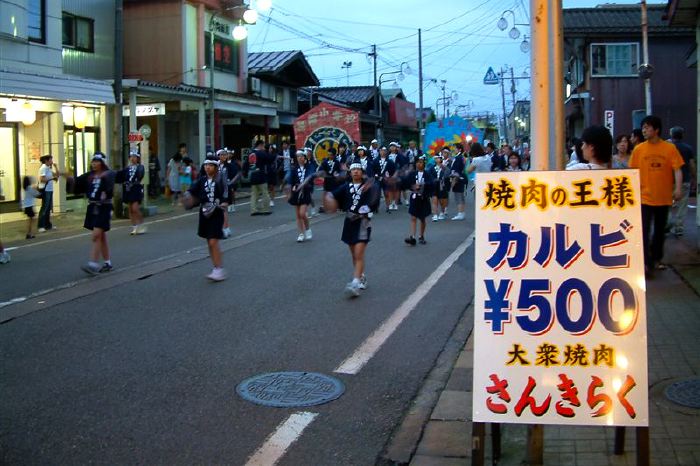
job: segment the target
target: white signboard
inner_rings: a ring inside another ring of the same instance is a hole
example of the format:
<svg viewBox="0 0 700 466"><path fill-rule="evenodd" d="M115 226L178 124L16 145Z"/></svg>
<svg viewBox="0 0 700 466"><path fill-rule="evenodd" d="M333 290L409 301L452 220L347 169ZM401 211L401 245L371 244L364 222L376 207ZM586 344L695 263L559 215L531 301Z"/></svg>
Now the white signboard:
<svg viewBox="0 0 700 466"><path fill-rule="evenodd" d="M587 170L583 171L480 173L476 176L475 301L473 403L473 421L503 423L648 426L648 402L646 309L639 180L637 170Z"/></svg>
<svg viewBox="0 0 700 466"><path fill-rule="evenodd" d="M161 115L166 115L165 103L156 103L154 104L142 104L136 105L136 116L139 117ZM128 105L124 105L122 115L126 117L130 116L130 109Z"/></svg>
<svg viewBox="0 0 700 466"><path fill-rule="evenodd" d="M610 134L614 136L614 111L612 110L605 110L604 113L604 125L610 132Z"/></svg>

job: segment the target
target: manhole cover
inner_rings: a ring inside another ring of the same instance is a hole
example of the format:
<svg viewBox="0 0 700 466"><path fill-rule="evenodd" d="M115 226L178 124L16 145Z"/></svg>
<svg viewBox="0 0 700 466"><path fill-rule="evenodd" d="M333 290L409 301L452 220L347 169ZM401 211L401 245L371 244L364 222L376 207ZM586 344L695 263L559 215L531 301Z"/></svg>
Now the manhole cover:
<svg viewBox="0 0 700 466"><path fill-rule="evenodd" d="M694 378L673 383L665 388L664 393L667 399L682 406L700 409L700 379Z"/></svg>
<svg viewBox="0 0 700 466"><path fill-rule="evenodd" d="M274 407L302 407L318 405L337 399L344 393L344 385L339 380L319 373L297 372L276 372L263 374L246 379L237 386L236 391L244 399L257 404Z"/></svg>

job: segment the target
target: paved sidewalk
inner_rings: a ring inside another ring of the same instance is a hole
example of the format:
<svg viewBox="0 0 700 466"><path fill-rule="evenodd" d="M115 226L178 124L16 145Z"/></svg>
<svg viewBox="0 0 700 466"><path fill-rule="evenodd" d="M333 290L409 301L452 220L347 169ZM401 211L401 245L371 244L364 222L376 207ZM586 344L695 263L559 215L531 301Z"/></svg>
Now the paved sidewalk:
<svg viewBox="0 0 700 466"><path fill-rule="evenodd" d="M700 465L700 409L685 408L666 399L664 389L674 381L700 377L700 252L697 248L698 233L694 217L696 212L692 209L686 225L686 236L681 238L667 237L665 261L671 266L668 270L658 272L653 280L647 282L648 347L651 465ZM454 466L471 464L472 421L471 414L473 346L471 334L459 355L432 411L425 423L418 442L413 444L414 451L383 459L386 463L403 464L414 466ZM593 427L544 426L544 465L636 465L634 429L626 429L625 455L613 455L614 443L614 428ZM516 465L525 464L527 428L521 425L503 424L501 428L502 446L500 465ZM490 430L487 426L486 453L485 464L492 464ZM405 429L408 423L417 424L410 414L401 429ZM420 400L415 401L412 413L416 411Z"/></svg>

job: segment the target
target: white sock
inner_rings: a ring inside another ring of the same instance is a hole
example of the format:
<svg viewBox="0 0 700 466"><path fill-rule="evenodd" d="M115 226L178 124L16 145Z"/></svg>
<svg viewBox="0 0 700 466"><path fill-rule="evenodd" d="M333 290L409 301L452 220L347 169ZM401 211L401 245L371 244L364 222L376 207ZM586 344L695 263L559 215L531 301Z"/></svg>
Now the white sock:
<svg viewBox="0 0 700 466"><path fill-rule="evenodd" d="M361 283L359 278L353 278L352 282L354 286L355 285L359 285Z"/></svg>
<svg viewBox="0 0 700 466"><path fill-rule="evenodd" d="M112 265L111 260L105 260L104 262L105 264L110 266Z"/></svg>

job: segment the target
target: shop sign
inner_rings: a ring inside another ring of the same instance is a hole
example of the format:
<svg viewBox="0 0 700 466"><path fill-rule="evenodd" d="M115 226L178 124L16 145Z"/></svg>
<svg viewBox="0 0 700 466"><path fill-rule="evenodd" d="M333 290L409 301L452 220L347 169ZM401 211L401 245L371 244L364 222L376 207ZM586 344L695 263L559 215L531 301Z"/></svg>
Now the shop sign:
<svg viewBox="0 0 700 466"><path fill-rule="evenodd" d="M166 115L165 103L156 103L154 104L140 104L136 105L136 116L141 117L161 115ZM123 110L122 115L126 117L130 116L130 107L127 105L123 105Z"/></svg>
<svg viewBox="0 0 700 466"><path fill-rule="evenodd" d="M474 421L496 423L649 426L648 401L646 305L638 170L589 170L582 171L479 173L476 178L476 202L473 415Z"/></svg>

